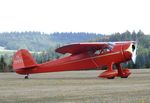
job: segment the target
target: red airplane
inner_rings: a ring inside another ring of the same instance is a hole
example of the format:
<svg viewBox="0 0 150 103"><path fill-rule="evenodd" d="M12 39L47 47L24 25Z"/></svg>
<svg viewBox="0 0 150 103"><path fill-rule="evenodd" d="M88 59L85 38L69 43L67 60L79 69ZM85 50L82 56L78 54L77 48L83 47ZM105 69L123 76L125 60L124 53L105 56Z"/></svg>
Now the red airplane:
<svg viewBox="0 0 150 103"><path fill-rule="evenodd" d="M56 52L64 54L68 53L72 54L69 56L47 62L46 63L38 64L36 62L28 51L24 49L22 49L16 52L16 53L13 57L13 69L16 73L20 74L25 75L25 79L28 79L29 74L39 73L54 72L66 71L79 70L86 70L98 68L105 66L107 67L107 70L100 74L98 77L112 79L115 77L127 78L131 73L132 72L128 69L123 69L121 65L121 63L128 61L132 59L134 63L136 59L136 51L137 45L136 47L136 42L132 41L128 41L124 42L93 42L77 43L66 45L59 48L55 50ZM115 70L114 68L114 64L116 68Z"/></svg>

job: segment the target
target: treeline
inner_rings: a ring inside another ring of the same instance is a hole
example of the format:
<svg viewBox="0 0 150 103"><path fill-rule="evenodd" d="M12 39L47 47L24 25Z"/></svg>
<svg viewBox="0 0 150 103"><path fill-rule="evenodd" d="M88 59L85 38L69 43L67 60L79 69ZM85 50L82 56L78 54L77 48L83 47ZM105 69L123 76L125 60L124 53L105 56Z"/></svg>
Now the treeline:
<svg viewBox="0 0 150 103"><path fill-rule="evenodd" d="M97 38L95 37L100 37L103 35L101 34L89 33L79 32L75 33L69 32L70 33L66 32L67 33L63 32L61 33L57 32L50 34L43 33L39 32L34 32L28 31L30 32L25 31L27 32L6 32L0 33L0 46L5 47L5 49L12 50L17 50L23 48L25 48L31 51L42 51L47 49L48 48L54 47L58 44L62 44L76 42L80 42L87 41Z"/></svg>
<svg viewBox="0 0 150 103"><path fill-rule="evenodd" d="M145 33L140 30L136 33L135 31L131 32L127 30L128 31L126 31L122 33L118 33L120 32L109 35L106 35L102 37L97 37L97 38L92 40L92 41L103 42L108 42L123 41L129 41L133 40L131 41L142 40L140 39L147 35L143 34Z"/></svg>
<svg viewBox="0 0 150 103"><path fill-rule="evenodd" d="M80 32L66 32L58 33L60 32L56 32L51 35L51 39L57 42L59 42L59 41L64 44L79 42L83 42L92 40L96 38L104 36L101 34L92 33Z"/></svg>
<svg viewBox="0 0 150 103"><path fill-rule="evenodd" d="M4 55L0 55L0 72L12 72L12 57L11 59L12 56L6 54Z"/></svg>
<svg viewBox="0 0 150 103"><path fill-rule="evenodd" d="M26 49L34 51L37 51L46 50L44 49L49 48L56 44L57 43L51 40L49 35L43 34L40 32L9 32L11 33L7 32L2 32L4 33L0 33L0 46L5 47L5 49L12 50L17 50L22 48L26 48Z"/></svg>
<svg viewBox="0 0 150 103"><path fill-rule="evenodd" d="M55 49L59 47L59 45L55 46L57 47L47 49L47 50L40 53L32 53L33 57L36 61L38 63L42 63L53 60L57 59L63 56L62 54L55 52Z"/></svg>

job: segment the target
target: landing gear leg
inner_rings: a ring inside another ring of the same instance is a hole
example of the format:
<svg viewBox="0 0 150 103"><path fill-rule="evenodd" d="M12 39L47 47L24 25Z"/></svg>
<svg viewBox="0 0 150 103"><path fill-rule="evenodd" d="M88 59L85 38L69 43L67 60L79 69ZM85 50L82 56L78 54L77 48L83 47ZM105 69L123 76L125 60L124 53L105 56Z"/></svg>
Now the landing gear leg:
<svg viewBox="0 0 150 103"><path fill-rule="evenodd" d="M128 78L128 77L131 73L132 72L128 69L122 69L121 64L116 64L116 66L118 70L118 76L122 78Z"/></svg>
<svg viewBox="0 0 150 103"><path fill-rule="evenodd" d="M107 79L114 79L116 75L115 71L113 69L113 62L110 66L109 64L108 71L112 72L108 75ZM112 74L111 75L111 73L112 73Z"/></svg>
<svg viewBox="0 0 150 103"><path fill-rule="evenodd" d="M28 74L23 78L28 79L29 79L29 74Z"/></svg>
<svg viewBox="0 0 150 103"><path fill-rule="evenodd" d="M115 65L117 66L116 67L118 71L118 75L119 77L123 77L123 71L120 63Z"/></svg>
<svg viewBox="0 0 150 103"><path fill-rule="evenodd" d="M108 65L108 69L99 75L99 77L110 79L114 79L115 77L116 75L117 77L117 71L115 70L113 70L113 63L112 63Z"/></svg>

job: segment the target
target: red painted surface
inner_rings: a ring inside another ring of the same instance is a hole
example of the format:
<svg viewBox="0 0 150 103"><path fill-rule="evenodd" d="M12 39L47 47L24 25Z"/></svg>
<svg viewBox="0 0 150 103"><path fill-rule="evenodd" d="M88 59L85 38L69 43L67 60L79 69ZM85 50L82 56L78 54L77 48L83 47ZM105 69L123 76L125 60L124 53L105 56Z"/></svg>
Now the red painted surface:
<svg viewBox="0 0 150 103"><path fill-rule="evenodd" d="M44 63L40 64L37 64L28 51L24 49L19 50L14 56L13 59L13 68L17 73L26 75L36 73L55 72L63 71L82 70L92 69L99 68L105 66L109 67L108 68L106 71L99 75L99 77L108 78L112 78L118 76L123 77L127 77L132 73L127 69L122 69L120 63L125 62L129 60L131 60L132 55L134 50L133 51L132 45L134 45L134 42L130 41L132 42L122 42L113 44L112 48L111 46L110 48L110 44L105 42L106 43L101 42L95 43L86 43L72 44L61 47L57 49L56 48L56 52L63 53L63 54L67 53L71 53L72 55L62 58ZM113 66L115 63L117 70L113 70Z"/></svg>

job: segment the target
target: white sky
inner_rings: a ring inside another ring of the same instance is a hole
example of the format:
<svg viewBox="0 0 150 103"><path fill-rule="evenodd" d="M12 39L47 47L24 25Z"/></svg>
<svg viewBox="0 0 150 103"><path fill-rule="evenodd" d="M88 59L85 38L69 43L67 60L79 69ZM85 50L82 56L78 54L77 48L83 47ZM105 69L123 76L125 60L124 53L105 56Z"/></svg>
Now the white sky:
<svg viewBox="0 0 150 103"><path fill-rule="evenodd" d="M110 34L116 32L123 32L127 30L132 31L134 30L137 31L140 29L146 34L150 34L150 0L0 0L0 32L21 31L39 31L47 33L58 32L93 32L97 33Z"/></svg>

